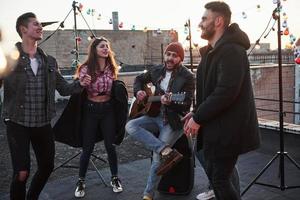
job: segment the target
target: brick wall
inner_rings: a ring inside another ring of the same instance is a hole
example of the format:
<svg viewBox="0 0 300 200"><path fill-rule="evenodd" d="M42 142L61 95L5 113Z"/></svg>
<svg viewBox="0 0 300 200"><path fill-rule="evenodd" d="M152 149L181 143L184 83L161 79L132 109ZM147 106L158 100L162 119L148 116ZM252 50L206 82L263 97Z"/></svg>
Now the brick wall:
<svg viewBox="0 0 300 200"><path fill-rule="evenodd" d="M253 86L254 93L256 100L257 113L259 118L274 120L279 121L279 114L276 112L259 110L262 109L278 111L279 109L279 102L275 101L271 101L261 100L260 98L266 99L279 100L279 94L278 67L276 63L271 65L263 65L259 66L251 67L251 75ZM295 94L294 87L295 80L294 73L295 75L294 69L295 65L283 65L282 70L282 80L283 96L283 100L288 101L294 101L294 92ZM283 103L283 112L294 112L294 103ZM294 114L285 113L287 114L284 117L284 122L293 123Z"/></svg>
<svg viewBox="0 0 300 200"><path fill-rule="evenodd" d="M171 35L169 30L163 30L159 34L155 31L148 30L147 32L140 31L122 30L117 31L109 30L95 30L95 35L99 37L104 36L110 40L112 48L115 53L116 60L125 64L130 65L159 64L162 62L162 49L168 44L173 41L178 41L178 37L177 33ZM75 57L71 52L75 47L75 39L73 30L60 30L40 46L48 53L58 59L58 63L61 68L70 67ZM86 59L87 48L89 44L88 37L92 34L87 30L78 30L78 34L81 39L79 46L79 61L82 62ZM44 38L46 38L54 31L44 31Z"/></svg>

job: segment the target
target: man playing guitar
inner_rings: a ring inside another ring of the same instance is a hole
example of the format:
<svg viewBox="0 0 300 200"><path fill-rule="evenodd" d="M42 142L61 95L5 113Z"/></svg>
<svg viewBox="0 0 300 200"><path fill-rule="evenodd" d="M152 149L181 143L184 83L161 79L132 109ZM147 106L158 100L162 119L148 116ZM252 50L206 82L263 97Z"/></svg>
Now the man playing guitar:
<svg viewBox="0 0 300 200"><path fill-rule="evenodd" d="M160 100L159 112L155 116L146 114L131 120L126 125L126 132L135 139L144 144L147 149L153 151L153 157L147 184L143 196L143 200L153 200L155 190L160 180L160 176L164 174L183 158L181 153L171 148L175 143L183 134L183 125L180 119L185 113L189 112L193 97L195 88L195 82L193 74L182 64L184 57L184 51L182 45L177 42L172 42L166 48L164 54L164 65L151 68L147 72L137 76L133 86L135 96L139 102L142 102L149 98L145 90L145 86L150 83L155 87L155 91L154 95L161 95ZM184 94L181 104L176 104L176 100L172 99L172 94ZM159 132L159 136L157 137L152 133Z"/></svg>

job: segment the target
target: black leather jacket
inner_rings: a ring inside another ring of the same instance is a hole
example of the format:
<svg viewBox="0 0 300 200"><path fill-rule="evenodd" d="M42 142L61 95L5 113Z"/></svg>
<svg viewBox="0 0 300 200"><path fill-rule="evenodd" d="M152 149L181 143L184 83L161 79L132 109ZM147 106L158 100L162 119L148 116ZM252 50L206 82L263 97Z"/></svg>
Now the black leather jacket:
<svg viewBox="0 0 300 200"><path fill-rule="evenodd" d="M183 104L176 104L173 102L169 105L164 105L166 110L166 114L168 122L173 130L179 130L183 128L183 124L181 121L181 117L185 115L186 113L190 111L191 104L194 97L195 85L195 79L193 73L188 70L184 65L180 64L177 69L174 80L171 86L170 90L173 94L183 92L185 92L185 98ZM166 73L165 67L161 65L154 67L146 72L136 77L133 88L135 97L138 91L143 89L146 84L151 83L156 87L156 91L158 90L159 86L158 87L160 77Z"/></svg>

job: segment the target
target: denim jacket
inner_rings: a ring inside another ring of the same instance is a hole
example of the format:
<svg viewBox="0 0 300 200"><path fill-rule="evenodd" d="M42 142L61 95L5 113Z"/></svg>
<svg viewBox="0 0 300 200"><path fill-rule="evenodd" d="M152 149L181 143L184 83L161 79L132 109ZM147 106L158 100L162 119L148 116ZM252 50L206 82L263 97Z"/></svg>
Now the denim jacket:
<svg viewBox="0 0 300 200"><path fill-rule="evenodd" d="M4 97L2 111L2 117L5 119L9 119L17 123L24 118L24 112L25 90L26 85L27 81L26 70L30 66L30 62L29 55L24 52L21 46L20 41L16 46L20 54L17 65L11 73L3 79L4 87ZM42 49L38 47L37 52L41 55L42 61L42 67L45 71L46 97L46 111L47 119L52 119L55 115L55 89L63 96L67 96L81 91L83 89L80 85L78 79L71 83L68 83L62 76L59 72L58 69L57 63L55 58L46 54Z"/></svg>

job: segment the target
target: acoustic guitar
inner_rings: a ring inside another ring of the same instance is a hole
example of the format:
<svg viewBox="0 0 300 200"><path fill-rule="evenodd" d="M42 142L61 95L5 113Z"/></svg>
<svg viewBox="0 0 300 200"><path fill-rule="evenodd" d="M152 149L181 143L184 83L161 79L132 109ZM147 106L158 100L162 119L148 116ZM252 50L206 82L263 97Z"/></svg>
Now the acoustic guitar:
<svg viewBox="0 0 300 200"><path fill-rule="evenodd" d="M147 95L147 99L146 97L145 100L141 101L138 100L134 97L131 104L129 111L129 118L132 119L139 117L146 114L152 117L156 117L160 113L160 109L161 103L160 103L162 95L154 96L153 93L150 88L146 87L145 86L145 91ZM185 98L185 92L181 92L183 93L176 93L168 95L169 100L175 103L179 104L183 104L183 102Z"/></svg>

